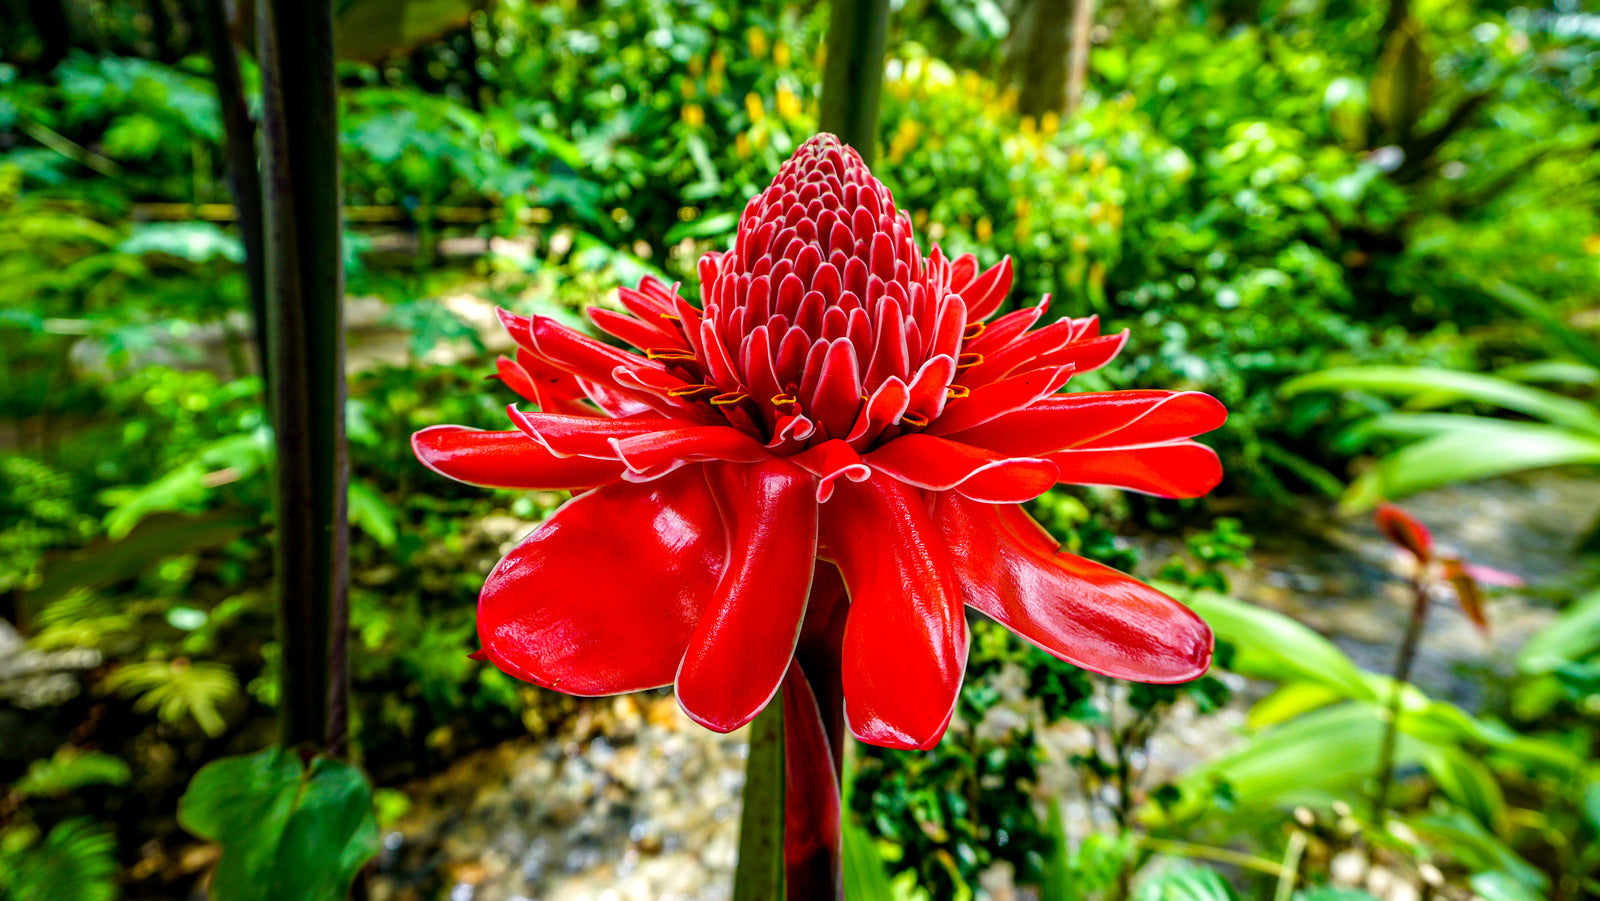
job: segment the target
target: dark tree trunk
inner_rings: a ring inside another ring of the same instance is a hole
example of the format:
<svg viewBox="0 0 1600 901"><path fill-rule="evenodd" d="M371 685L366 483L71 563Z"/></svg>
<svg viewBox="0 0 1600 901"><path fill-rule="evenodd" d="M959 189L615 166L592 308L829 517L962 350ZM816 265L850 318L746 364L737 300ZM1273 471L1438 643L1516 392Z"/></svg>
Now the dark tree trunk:
<svg viewBox="0 0 1600 901"><path fill-rule="evenodd" d="M276 492L277 546L275 555L282 666L280 709L282 740L286 746L312 745L340 754L346 741L348 694L347 654L348 628L347 486L348 478L343 412L346 392L343 368L341 232L332 0L260 0L258 37L263 78L264 211L269 334L277 451Z"/></svg>
<svg viewBox="0 0 1600 901"><path fill-rule="evenodd" d="M237 225L245 254L245 265L254 350L258 370L261 374L267 407L271 408L271 380L268 368L269 359L262 212L262 186L256 146L256 125L250 115L244 92L236 47L230 38L227 17L221 0L188 0L189 13L200 32L212 65L213 82L217 91L224 132L224 148L230 190L235 204Z"/></svg>
<svg viewBox="0 0 1600 901"><path fill-rule="evenodd" d="M1022 114L1037 117L1049 112L1063 110L1066 104L1071 31L1069 26L1074 0L1025 0L1013 22L1010 42L1008 67L1018 90L1018 109Z"/></svg>

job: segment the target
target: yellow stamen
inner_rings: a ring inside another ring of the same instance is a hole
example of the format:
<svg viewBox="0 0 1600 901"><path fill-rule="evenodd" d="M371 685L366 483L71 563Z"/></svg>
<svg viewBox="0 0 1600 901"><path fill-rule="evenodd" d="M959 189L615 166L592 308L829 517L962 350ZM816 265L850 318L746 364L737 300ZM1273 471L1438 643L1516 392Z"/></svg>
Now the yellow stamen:
<svg viewBox="0 0 1600 901"><path fill-rule="evenodd" d="M957 370L966 369L980 364L984 362L984 355L976 353L964 353L959 356L957 360Z"/></svg>
<svg viewBox="0 0 1600 901"><path fill-rule="evenodd" d="M690 351L671 348L663 349L646 349L646 357L651 360L682 361L692 361L696 359L695 355Z"/></svg>
<svg viewBox="0 0 1600 901"><path fill-rule="evenodd" d="M929 421L927 417L917 413L908 411L901 416L900 420L901 424L919 428L928 425Z"/></svg>
<svg viewBox="0 0 1600 901"><path fill-rule="evenodd" d="M735 404L747 398L749 395L744 392L727 392L711 398L710 401L713 405L728 405Z"/></svg>
<svg viewBox="0 0 1600 901"><path fill-rule="evenodd" d="M971 389L963 385L949 385L946 389L946 397L952 399L956 399L968 397L971 393Z"/></svg>
<svg viewBox="0 0 1600 901"><path fill-rule="evenodd" d="M779 406L789 404L795 404L799 402L796 396L789 394L779 394L772 397L771 401L774 406Z"/></svg>
<svg viewBox="0 0 1600 901"><path fill-rule="evenodd" d="M986 322L979 321L968 324L963 333L964 340L971 340L982 334L986 330L987 326Z"/></svg>
<svg viewBox="0 0 1600 901"><path fill-rule="evenodd" d="M699 384L695 385L689 385L671 389L667 392L669 396L677 398L689 397L708 392L713 392L719 390L718 386L707 384Z"/></svg>

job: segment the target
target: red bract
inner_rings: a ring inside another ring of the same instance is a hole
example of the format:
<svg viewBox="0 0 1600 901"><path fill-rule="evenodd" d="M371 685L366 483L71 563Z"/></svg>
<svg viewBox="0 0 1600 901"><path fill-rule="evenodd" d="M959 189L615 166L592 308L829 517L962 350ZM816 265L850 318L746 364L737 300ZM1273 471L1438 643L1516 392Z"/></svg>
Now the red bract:
<svg viewBox="0 0 1600 901"><path fill-rule="evenodd" d="M481 486L582 490L511 551L490 574L479 601L479 633L489 660L520 679L573 694L599 695L674 684L688 715L715 730L730 730L749 722L779 690L807 617L816 560L836 567L848 592L840 672L849 727L863 741L891 747L932 747L953 712L969 646L964 605L972 605L1061 659L1113 677L1175 683L1203 674L1212 656L1211 631L1186 607L1127 576L1065 553L1018 505L1061 483L1107 485L1171 497L1203 495L1221 478L1216 454L1189 438L1223 424L1223 406L1203 393L1146 390L1057 394L1071 376L1103 366L1122 348L1128 334L1101 335L1096 318L1062 319L1035 329L1049 302L993 318L1011 287L1010 261L982 271L973 256L921 255L908 218L853 151L828 134L804 144L743 212L733 249L701 259L699 307L652 277L619 294L626 313L591 309L592 323L639 352L620 349L540 317L501 316L519 348L516 360L500 360L501 379L540 410L509 409L515 431L483 432L439 425L413 436L420 460L442 475Z"/></svg>

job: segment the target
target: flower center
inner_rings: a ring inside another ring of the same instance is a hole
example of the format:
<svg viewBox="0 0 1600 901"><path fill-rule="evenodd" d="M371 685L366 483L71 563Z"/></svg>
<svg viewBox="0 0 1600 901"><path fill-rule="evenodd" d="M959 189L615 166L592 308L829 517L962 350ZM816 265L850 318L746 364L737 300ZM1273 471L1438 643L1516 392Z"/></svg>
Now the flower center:
<svg viewBox="0 0 1600 901"><path fill-rule="evenodd" d="M700 261L702 319L697 328L683 328L693 352L656 357L699 382L694 391L734 425L792 452L835 437L862 449L928 424L942 410L945 399L965 391L950 384L963 362L960 351L968 316L964 301L951 290L951 267L937 249L925 259L915 245L911 223L855 151L826 133L810 139L781 168L769 187L746 206L732 251L706 254Z"/></svg>

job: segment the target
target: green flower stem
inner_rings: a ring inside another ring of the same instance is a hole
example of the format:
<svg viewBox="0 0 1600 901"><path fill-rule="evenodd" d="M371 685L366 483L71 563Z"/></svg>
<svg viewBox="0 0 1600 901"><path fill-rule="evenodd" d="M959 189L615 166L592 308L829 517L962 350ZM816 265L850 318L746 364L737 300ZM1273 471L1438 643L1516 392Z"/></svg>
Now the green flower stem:
<svg viewBox="0 0 1600 901"><path fill-rule="evenodd" d="M785 898L784 887L785 751L783 702L776 696L750 726L750 742L741 818L737 866L734 879L733 901L772 901Z"/></svg>
<svg viewBox="0 0 1600 901"><path fill-rule="evenodd" d="M1412 579L1413 601L1407 628L1397 653L1379 756L1372 815L1373 822L1381 827L1387 815L1389 790L1392 782L1398 732L1398 720L1403 690L1408 681L1415 659L1429 608L1428 585L1420 573Z"/></svg>

